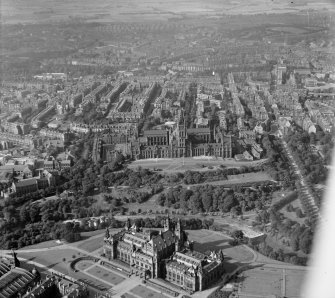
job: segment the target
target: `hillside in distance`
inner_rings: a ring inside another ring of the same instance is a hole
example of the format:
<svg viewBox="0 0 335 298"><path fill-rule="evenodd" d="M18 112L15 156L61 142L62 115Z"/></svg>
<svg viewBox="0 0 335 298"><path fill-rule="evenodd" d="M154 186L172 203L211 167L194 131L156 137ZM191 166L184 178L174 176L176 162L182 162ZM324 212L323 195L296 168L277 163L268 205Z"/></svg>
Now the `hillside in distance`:
<svg viewBox="0 0 335 298"><path fill-rule="evenodd" d="M0 5L1 7L1 24L29 23L43 23L58 22L76 19L94 22L134 22L167 20L171 19L202 16L211 17L218 17L224 15L271 13L276 13L297 12L308 9L312 10L335 11L335 6L332 0L322 0L318 1L306 0L195 0L108 0L97 0L93 1L87 0L2 0Z"/></svg>

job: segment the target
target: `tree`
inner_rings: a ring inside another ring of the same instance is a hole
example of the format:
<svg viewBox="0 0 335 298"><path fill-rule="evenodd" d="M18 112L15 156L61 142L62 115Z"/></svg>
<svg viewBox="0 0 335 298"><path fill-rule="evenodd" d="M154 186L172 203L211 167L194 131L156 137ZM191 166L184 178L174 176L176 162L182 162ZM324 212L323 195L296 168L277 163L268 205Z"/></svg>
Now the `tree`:
<svg viewBox="0 0 335 298"><path fill-rule="evenodd" d="M244 235L242 230L236 230L232 232L232 236L234 239L243 240L244 236Z"/></svg>
<svg viewBox="0 0 335 298"><path fill-rule="evenodd" d="M204 209L208 212L212 208L213 202L212 196L206 193L203 193L202 198L202 202Z"/></svg>
<svg viewBox="0 0 335 298"><path fill-rule="evenodd" d="M298 218L303 218L304 216L304 215L301 209L299 208L296 209L296 214Z"/></svg>
<svg viewBox="0 0 335 298"><path fill-rule="evenodd" d="M307 254L309 254L310 253L313 239L312 235L309 233L307 234L306 234L300 239L299 246L302 251Z"/></svg>
<svg viewBox="0 0 335 298"><path fill-rule="evenodd" d="M288 212L290 212L294 211L292 204L288 204L286 208L287 213Z"/></svg>
<svg viewBox="0 0 335 298"><path fill-rule="evenodd" d="M40 216L39 215L39 209L37 209L37 208L33 206L33 207L30 208L29 212L30 220L31 222L35 222L39 221Z"/></svg>
<svg viewBox="0 0 335 298"><path fill-rule="evenodd" d="M296 237L292 237L290 240L290 244L291 248L295 251L298 251L299 249L299 239Z"/></svg>
<svg viewBox="0 0 335 298"><path fill-rule="evenodd" d="M237 201L236 200L232 194L229 195L224 198L223 205L223 211L225 212L229 212L231 208L237 205Z"/></svg>
<svg viewBox="0 0 335 298"><path fill-rule="evenodd" d="M26 207L27 206L22 206L20 209L20 220L22 223L26 223L28 222L30 218L29 213Z"/></svg>
<svg viewBox="0 0 335 298"><path fill-rule="evenodd" d="M189 207L194 213L203 212L203 206L202 201L199 197L194 194L193 194L190 199L189 202Z"/></svg>

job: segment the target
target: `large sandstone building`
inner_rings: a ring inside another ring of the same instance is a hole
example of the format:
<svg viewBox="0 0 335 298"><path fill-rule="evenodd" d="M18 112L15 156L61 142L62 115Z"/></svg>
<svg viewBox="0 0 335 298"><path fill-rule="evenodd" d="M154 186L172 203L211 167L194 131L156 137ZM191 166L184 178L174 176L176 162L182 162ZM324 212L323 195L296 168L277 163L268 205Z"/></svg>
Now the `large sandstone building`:
<svg viewBox="0 0 335 298"><path fill-rule="evenodd" d="M109 259L117 259L129 265L132 273L141 275L147 278L162 278L190 292L201 291L205 289L213 282L221 277L224 272L223 254L222 250L208 254L204 254L193 250L193 243L188 240L185 232L184 232L179 218L175 226L168 217L164 223L164 227L163 231L142 231L134 224L132 227L128 219L124 230L112 236L107 228L104 240L104 255Z"/></svg>
<svg viewBox="0 0 335 298"><path fill-rule="evenodd" d="M129 138L128 134L107 134L95 140L93 152L93 158L95 161L104 160L110 161L114 158L116 154L120 153L126 156L127 155L134 159L161 158L177 158L184 157L209 156L214 156L228 158L232 158L232 141L230 136L227 136L222 133L210 128L187 128L183 125L177 125L175 129L157 130L145 130L143 137Z"/></svg>

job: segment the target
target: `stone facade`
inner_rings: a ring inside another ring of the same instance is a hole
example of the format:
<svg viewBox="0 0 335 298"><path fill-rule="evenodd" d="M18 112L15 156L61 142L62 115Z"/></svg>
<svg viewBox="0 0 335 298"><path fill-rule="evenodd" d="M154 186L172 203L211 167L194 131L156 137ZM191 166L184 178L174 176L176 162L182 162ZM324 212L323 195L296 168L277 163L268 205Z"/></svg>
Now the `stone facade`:
<svg viewBox="0 0 335 298"><path fill-rule="evenodd" d="M144 136L136 139L131 139L124 135L122 139L121 135L115 136L111 135L108 137L104 136L95 140L93 154L95 161L102 159L108 161L118 153L129 156L134 159L163 158L170 158L193 157L206 155L207 156L214 156L228 158L232 158L232 146L231 137L216 132L215 129L205 128L198 128L186 129L183 125L178 125L175 129L165 130L150 130L144 131Z"/></svg>
<svg viewBox="0 0 335 298"><path fill-rule="evenodd" d="M164 220L164 227L163 231L141 231L136 225L130 226L130 221L127 220L124 230L114 235L110 235L108 228L104 240L104 256L110 260L116 259L130 265L132 274L137 274L145 278L162 278L190 292L201 291L208 287L211 283L220 278L224 272L224 268L223 261L224 257L222 251L214 252L214 251L209 254L204 254L193 250L193 242L187 240L187 236L183 229L179 218L174 226L169 217Z"/></svg>

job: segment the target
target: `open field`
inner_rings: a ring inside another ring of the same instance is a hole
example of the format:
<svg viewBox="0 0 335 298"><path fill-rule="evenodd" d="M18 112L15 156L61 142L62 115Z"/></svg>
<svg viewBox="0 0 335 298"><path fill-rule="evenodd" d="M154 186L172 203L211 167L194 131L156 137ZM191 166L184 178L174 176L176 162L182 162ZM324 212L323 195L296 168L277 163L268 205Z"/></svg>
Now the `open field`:
<svg viewBox="0 0 335 298"><path fill-rule="evenodd" d="M105 0L88 1L86 0L74 0L72 1L60 0L56 2L53 0L3 0L1 7L3 21L7 23L28 22L35 22L58 21L76 17L87 19L92 21L111 22L127 22L157 20L166 20L170 18L175 18L203 16L211 17L226 14L234 15L239 14L274 13L296 12L308 8L318 10L322 8L332 9L331 0L322 0L321 3L316 3L309 0L285 1L250 0L246 3L241 0L227 1L215 0L171 0L167 1L155 0L115 0L106 2Z"/></svg>

